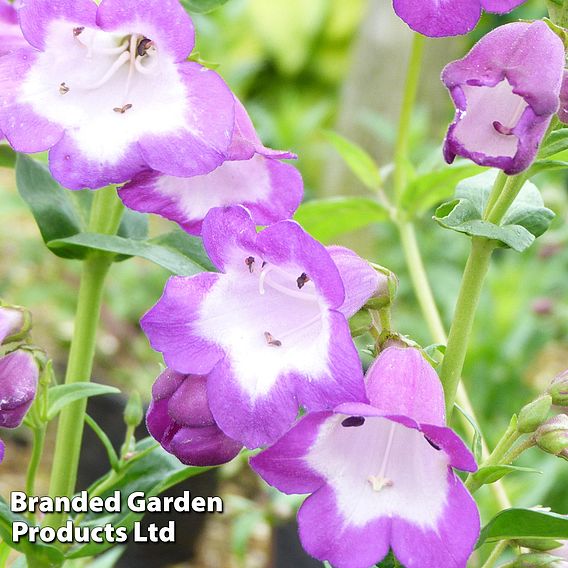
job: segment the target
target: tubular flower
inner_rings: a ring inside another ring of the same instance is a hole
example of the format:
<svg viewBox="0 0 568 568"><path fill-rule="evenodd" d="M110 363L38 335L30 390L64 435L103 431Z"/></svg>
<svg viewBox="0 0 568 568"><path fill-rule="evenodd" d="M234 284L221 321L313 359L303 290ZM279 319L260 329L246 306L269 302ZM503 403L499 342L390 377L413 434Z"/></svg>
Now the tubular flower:
<svg viewBox="0 0 568 568"><path fill-rule="evenodd" d="M417 349L391 347L384 351L368 371L366 386L370 404L350 403L340 405L332 412L309 413L273 446L251 459L251 465L268 483L286 493L312 493L300 508L298 518L301 542L308 553L339 568L366 568L377 563L392 549L398 560L407 568L464 568L479 535L480 520L474 501L451 467L474 472L477 466L471 453L453 431L445 426L443 390L436 374Z"/></svg>
<svg viewBox="0 0 568 568"><path fill-rule="evenodd" d="M0 345L5 342L7 343L11 341L13 337L17 337L28 332L30 325L30 318L24 310L12 307L0 306Z"/></svg>
<svg viewBox="0 0 568 568"><path fill-rule="evenodd" d="M246 111L240 102L236 100L235 123L231 145L225 162L213 172L203 175L183 178L152 172L144 172L120 190L119 194L125 205L134 210L159 214L176 222L189 233L200 235L202 222L208 211L215 207L231 205L243 205L249 209L257 225L267 225L292 217L303 197L303 183L300 173L291 165L283 163L281 159L292 159L297 157L290 153L272 150L263 146Z"/></svg>
<svg viewBox="0 0 568 568"><path fill-rule="evenodd" d="M34 400L36 393L39 374L39 369L32 354L26 351L20 350L0 358L0 428L18 428Z"/></svg>
<svg viewBox="0 0 568 568"><path fill-rule="evenodd" d="M527 168L535 158L540 143L559 105L559 97L564 67L564 48L561 40L543 21L531 23L513 23L498 28L485 36L463 59L451 63L443 70L442 79L449 91L456 107L455 118L448 131L444 149L446 159L450 164L458 154L481 165L500 168L510 175L516 174Z"/></svg>
<svg viewBox="0 0 568 568"><path fill-rule="evenodd" d="M223 162L231 139L234 120L234 100L229 89L217 74L187 59L194 46L194 32L192 22L177 0L103 0L98 6L93 0L26 0L19 9L20 25L29 46L0 58L0 128L15 150L29 153L50 150L50 169L55 178L70 189L94 188L129 180L142 171L152 169L172 175L196 175L210 172Z"/></svg>
<svg viewBox="0 0 568 568"><path fill-rule="evenodd" d="M228 437L218 428L210 411L207 398L206 377L193 375L184 375L168 369L161 374L153 385L152 394L152 401L148 410L146 423L150 433L162 446L165 450L174 455L184 464L194 466L211 466L223 464L233 459L242 450L242 445Z"/></svg>
<svg viewBox="0 0 568 568"><path fill-rule="evenodd" d="M359 357L350 335L347 319L358 308L346 294L340 268L326 248L312 238L294 221L281 221L258 233L248 211L243 206L212 209L205 220L202 233L205 249L221 274L205 273L190 277L173 277L168 281L162 298L142 319L141 324L154 349L162 352L168 366L183 374L207 375L208 402L214 419L225 434L251 448L273 442L289 428L297 416L299 404L308 409L318 410L330 408L343 401L366 401ZM375 271L359 258L360 284L368 292L357 296L361 305L374 292L378 281L372 277ZM347 292L353 294L358 280L351 278Z"/></svg>
<svg viewBox="0 0 568 568"><path fill-rule="evenodd" d="M488 12L501 14L506 13L523 4L525 0L393 0L394 9L398 16L403 20L414 30L426 36L437 37L452 36L466 34L475 28L481 16L482 9Z"/></svg>

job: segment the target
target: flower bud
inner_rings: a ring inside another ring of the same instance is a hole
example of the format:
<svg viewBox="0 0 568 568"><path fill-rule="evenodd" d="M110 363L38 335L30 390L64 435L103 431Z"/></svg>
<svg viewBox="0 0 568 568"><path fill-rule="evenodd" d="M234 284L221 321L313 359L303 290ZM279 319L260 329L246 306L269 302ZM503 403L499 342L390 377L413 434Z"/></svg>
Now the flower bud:
<svg viewBox="0 0 568 568"><path fill-rule="evenodd" d="M0 306L0 344L18 341L25 338L31 329L31 313L23 308L15 307Z"/></svg>
<svg viewBox="0 0 568 568"><path fill-rule="evenodd" d="M381 309L389 306L394 302L398 289L399 282L397 276L389 270L379 265L373 263L370 265L374 268L378 275L377 286L375 292L368 300L365 305L366 308L371 309Z"/></svg>
<svg viewBox="0 0 568 568"><path fill-rule="evenodd" d="M547 566L554 566L556 562L560 560L560 558L544 553L528 553L518 556L512 563L507 565L511 568L539 568Z"/></svg>
<svg viewBox="0 0 568 568"><path fill-rule="evenodd" d="M139 392L135 391L130 396L124 411L124 420L127 426L131 426L135 428L141 423L144 417L144 413L141 398Z"/></svg>
<svg viewBox="0 0 568 568"><path fill-rule="evenodd" d="M535 431L547 418L552 405L552 399L550 395L545 394L522 408L518 416L517 428L518 432L525 433L530 433Z"/></svg>
<svg viewBox="0 0 568 568"><path fill-rule="evenodd" d="M30 407L36 395L39 373L39 369L33 354L24 350L19 350L0 358L0 428L15 428L19 426Z"/></svg>
<svg viewBox="0 0 568 568"><path fill-rule="evenodd" d="M184 375L168 369L157 378L152 391L152 401L148 410L146 421L149 432L162 446L165 450L174 455L184 464L194 466L210 466L223 464L233 459L241 450L242 444L226 436L217 425L209 408L206 386L208 377L192 375Z"/></svg>
<svg viewBox="0 0 568 568"><path fill-rule="evenodd" d="M549 539L533 539L527 538L525 539L516 539L515 542L518 546L530 549L535 551L546 552L557 549L562 546L562 542L560 541Z"/></svg>
<svg viewBox="0 0 568 568"><path fill-rule="evenodd" d="M545 451L568 460L568 415L561 414L550 419L539 427L535 434L535 441L540 448Z"/></svg>
<svg viewBox="0 0 568 568"><path fill-rule="evenodd" d="M552 382L548 389L548 392L552 399L553 404L564 407L568 405L568 369L555 378Z"/></svg>

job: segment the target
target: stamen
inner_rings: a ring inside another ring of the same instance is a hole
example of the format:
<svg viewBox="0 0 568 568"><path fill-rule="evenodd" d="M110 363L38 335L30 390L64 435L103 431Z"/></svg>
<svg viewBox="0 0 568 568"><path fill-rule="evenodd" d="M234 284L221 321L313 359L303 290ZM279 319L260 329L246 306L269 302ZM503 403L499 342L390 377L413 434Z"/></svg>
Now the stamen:
<svg viewBox="0 0 568 568"><path fill-rule="evenodd" d="M265 285L275 290L279 291L288 296L311 302L317 302L317 297L314 295L298 292L293 289L275 282L267 277L274 270L278 271L287 276L289 275L284 271L277 268L270 264L268 267L261 272L259 280L259 293L264 296L265 292Z"/></svg>
<svg viewBox="0 0 568 568"><path fill-rule="evenodd" d="M394 485L393 481L379 476L372 476L372 475L368 477L368 482L371 484L373 491L378 492L382 491L384 488L391 487Z"/></svg>
<svg viewBox="0 0 568 568"><path fill-rule="evenodd" d="M514 129L505 126L500 122L495 120L492 124L495 130L499 133L503 135L509 136L513 134L512 130Z"/></svg>
<svg viewBox="0 0 568 568"><path fill-rule="evenodd" d="M138 56L143 56L147 54L148 49L154 45L154 42L148 38L144 37L138 44L137 48L137 52Z"/></svg>
<svg viewBox="0 0 568 568"><path fill-rule="evenodd" d="M272 347L280 347L282 346L282 342L274 338L271 333L270 333L266 331L264 334L266 340L268 345Z"/></svg>
<svg viewBox="0 0 568 568"><path fill-rule="evenodd" d="M379 474L375 476L373 475L369 476L367 480L371 483L373 490L378 492L387 487L392 487L394 482L386 477L386 470L392 449L395 429L396 429L396 422L391 422L385 451Z"/></svg>
<svg viewBox="0 0 568 568"><path fill-rule="evenodd" d="M109 81L117 72L122 66L130 60L130 56L129 52L124 51L126 52L122 52L120 56L113 64L99 81L89 87L85 87L86 90L92 90L96 89L100 87Z"/></svg>
<svg viewBox="0 0 568 568"><path fill-rule="evenodd" d="M297 285L299 289L301 289L311 280L308 276L304 271L297 279Z"/></svg>
<svg viewBox="0 0 568 568"><path fill-rule="evenodd" d="M117 113L123 114L133 106L132 104L125 104L124 106L120 107L116 107L112 110Z"/></svg>
<svg viewBox="0 0 568 568"><path fill-rule="evenodd" d="M158 60L156 56L149 57L145 57L137 56L134 62L135 69L141 73L141 74L148 75L154 72L158 65ZM144 60L149 60L153 62L152 65L145 65L141 62Z"/></svg>
<svg viewBox="0 0 568 568"><path fill-rule="evenodd" d="M67 94L70 90L68 86L67 87L65 82L62 82L59 87L59 91L61 95L63 95Z"/></svg>
<svg viewBox="0 0 568 568"><path fill-rule="evenodd" d="M255 258L251 256L250 256L245 259L245 263L248 268L250 273L253 273L254 269Z"/></svg>
<svg viewBox="0 0 568 568"><path fill-rule="evenodd" d="M77 37L84 31L85 27L83 26L79 26L81 27L77 27L73 28L73 36L76 37Z"/></svg>
<svg viewBox="0 0 568 568"><path fill-rule="evenodd" d="M354 427L358 427L362 426L365 422L365 418L361 416L352 416L347 418L342 421L342 426L347 428Z"/></svg>
<svg viewBox="0 0 568 568"><path fill-rule="evenodd" d="M441 447L437 445L426 436L424 436L429 445L433 447L435 450L440 451L441 451Z"/></svg>

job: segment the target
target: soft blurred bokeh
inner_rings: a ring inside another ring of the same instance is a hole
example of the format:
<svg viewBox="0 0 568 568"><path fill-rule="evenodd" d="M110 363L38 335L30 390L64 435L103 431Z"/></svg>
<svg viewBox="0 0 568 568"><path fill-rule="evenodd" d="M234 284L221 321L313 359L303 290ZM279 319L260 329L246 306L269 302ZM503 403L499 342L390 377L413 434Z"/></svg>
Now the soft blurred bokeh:
<svg viewBox="0 0 568 568"><path fill-rule="evenodd" d="M395 18L388 0L232 0L212 14L195 17L201 59L219 65L218 70L245 103L266 145L295 150L306 185L306 199L364 192L322 134L332 128L361 144L384 166L391 158L411 32ZM544 389L554 375L568 367L568 191L566 173L542 176L537 180L548 206L558 214L551 230L523 255L499 250L484 293L463 375L490 446L501 435L512 413ZM61 377L71 335L80 264L53 257L43 245L34 221L16 190L13 171L0 168L0 295L5 301L28 306L34 314L34 341L49 352ZM151 351L136 322L159 296L168 273L146 261L135 259L115 265L109 277L94 376L98 380L117 385L126 392L135 388L148 400L151 382L159 372L160 357ZM223 469L222 489L229 513L209 524L195 567L263 567L270 555L270 524L291 515L296 503L267 489L249 474L244 463L236 462ZM506 19L486 16L472 37L429 42L412 133L412 160L417 169L441 161L440 146L453 109L437 77L447 61L462 56L474 40ZM400 290L394 313L395 328L424 345L433 343L416 302L395 229L385 223L340 239L344 243L394 271L400 277ZM445 324L449 324L468 249L467 238L441 229L427 212L418 224L419 242ZM547 475L516 475L505 481L517 505L549 505L557 512L568 513L567 464L533 450L522 460ZM9 450L0 480L0 492L20 485L29 449L25 432L18 432L8 439ZM514 13L514 17L537 17L543 14L543 1L533 0ZM485 520L494 510L486 488L479 492ZM164 232L171 224L155 217L151 222L152 233ZM38 489L47 489L44 474Z"/></svg>

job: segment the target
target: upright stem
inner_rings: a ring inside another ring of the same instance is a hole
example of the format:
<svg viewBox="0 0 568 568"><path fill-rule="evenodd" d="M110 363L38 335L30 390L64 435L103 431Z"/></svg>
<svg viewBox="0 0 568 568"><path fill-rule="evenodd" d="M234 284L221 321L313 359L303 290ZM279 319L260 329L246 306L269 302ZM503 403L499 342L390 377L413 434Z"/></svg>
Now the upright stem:
<svg viewBox="0 0 568 568"><path fill-rule="evenodd" d="M406 184L406 161L408 158L408 149L412 116L417 94L423 55L425 41L425 37L419 34L414 33L410 57L408 64L407 73L402 104L398 127L398 135L395 150L394 164L395 168L393 177L394 181L394 191L396 204L400 204Z"/></svg>
<svg viewBox="0 0 568 568"><path fill-rule="evenodd" d="M112 263L112 254L93 251L84 260L75 321L75 325L65 380L66 384L89 381L91 377L105 278ZM72 496L75 489L86 407L86 399L69 404L63 408L60 415L49 492L50 496ZM90 233L114 234L118 228L123 208L114 188L108 187L97 191L93 203L89 228ZM52 527L58 527L64 524L66 517L64 513L50 515L45 521Z"/></svg>
<svg viewBox="0 0 568 568"><path fill-rule="evenodd" d="M41 425L43 426L34 428L33 433L33 444L31 460L28 468L26 480L26 491L27 495L35 495L35 480L37 472L43 452L45 440L45 425Z"/></svg>

